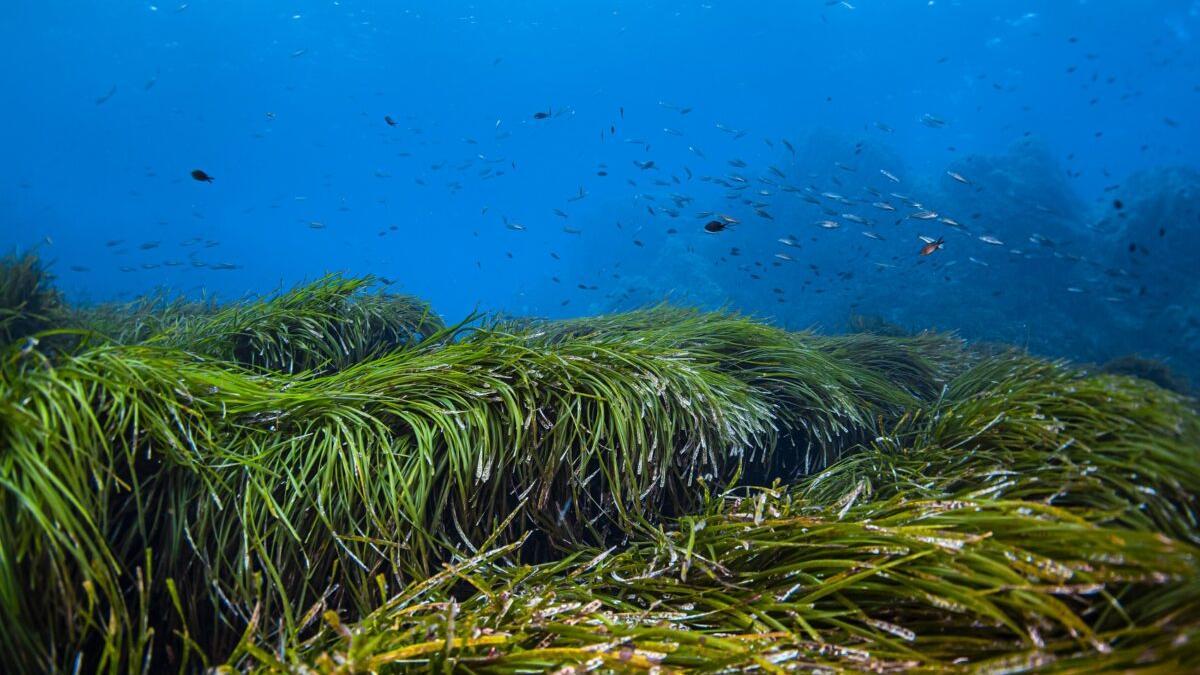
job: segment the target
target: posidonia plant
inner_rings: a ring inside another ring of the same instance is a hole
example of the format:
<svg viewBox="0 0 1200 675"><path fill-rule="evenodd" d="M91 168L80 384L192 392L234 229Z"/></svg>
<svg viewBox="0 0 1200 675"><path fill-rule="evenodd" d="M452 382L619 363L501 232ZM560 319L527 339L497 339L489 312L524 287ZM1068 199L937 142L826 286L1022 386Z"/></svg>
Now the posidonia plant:
<svg viewBox="0 0 1200 675"><path fill-rule="evenodd" d="M13 335L0 360L0 640L15 670L153 671L198 669L359 671L453 669L465 672L577 669L1058 669L1196 667L1198 423L1194 401L1133 378L1102 375L1013 353L978 354L950 336L819 335L784 331L746 317L668 307L568 321L482 319L447 327L418 299L370 291L370 280L330 276L270 298L232 303L149 300L99 308L60 307L36 325L63 338L48 350ZM4 278L25 279L37 260L13 258Z"/></svg>

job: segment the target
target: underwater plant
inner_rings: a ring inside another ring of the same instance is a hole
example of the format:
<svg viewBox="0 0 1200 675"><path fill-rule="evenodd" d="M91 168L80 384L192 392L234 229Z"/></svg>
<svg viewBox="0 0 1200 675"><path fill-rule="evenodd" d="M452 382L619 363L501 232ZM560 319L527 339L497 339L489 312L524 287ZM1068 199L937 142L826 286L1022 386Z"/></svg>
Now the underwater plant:
<svg viewBox="0 0 1200 675"><path fill-rule="evenodd" d="M820 667L864 669L1196 663L1196 526L1200 427L1193 401L1140 379L1092 373L1013 352L979 353L949 334L829 336L785 331L745 316L661 306L621 314L562 321L485 317L448 328L415 298L366 292L371 280L329 276L272 298L223 305L147 299L130 305L56 310L64 322L101 337L55 351L8 346L0 365L0 595L1 642L16 670L138 671L216 666L238 670L458 670Z"/></svg>
<svg viewBox="0 0 1200 675"><path fill-rule="evenodd" d="M329 275L268 299L230 304L211 312L197 313L175 312L173 324L156 333L146 341L257 368L293 373L311 370L336 370L397 347L417 342L446 328L427 304L409 296L378 292L366 292L374 283L373 278L346 278L339 275Z"/></svg>
<svg viewBox="0 0 1200 675"><path fill-rule="evenodd" d="M29 251L22 254L11 252L0 258L0 345L7 345L19 339L27 337L53 326L64 303L60 293L53 285L54 278L35 252Z"/></svg>
<svg viewBox="0 0 1200 675"><path fill-rule="evenodd" d="M234 667L262 672L347 672L449 668L477 672L683 669L784 671L798 668L848 671L1068 669L1086 664L1104 668L1146 666L1192 668L1199 664L1196 575L1200 549L1150 533L1118 532L1091 524L1069 510L1017 500L885 500L812 508L788 491L766 490L711 500L705 512L619 550L584 549L560 561L537 566L502 565L516 544L455 562L442 572L395 595L359 623L346 626L335 613L326 613L321 630L294 650L279 653L246 640L231 658ZM465 599L455 589L464 585L472 590Z"/></svg>

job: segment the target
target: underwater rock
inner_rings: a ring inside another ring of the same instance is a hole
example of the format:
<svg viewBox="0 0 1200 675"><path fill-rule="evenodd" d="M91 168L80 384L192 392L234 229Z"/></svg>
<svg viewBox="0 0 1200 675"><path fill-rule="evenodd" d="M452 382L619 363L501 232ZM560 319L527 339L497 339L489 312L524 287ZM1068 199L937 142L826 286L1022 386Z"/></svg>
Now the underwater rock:
<svg viewBox="0 0 1200 675"><path fill-rule="evenodd" d="M1066 178L1063 168L1044 141L1034 136L1015 141L1003 155L970 155L949 165L947 169L968 178L969 184L961 184L944 172L938 179L938 197L934 203L972 229L994 234L1019 247L1025 247L1028 236L1039 234L1054 241L1077 238L1084 230L1085 208Z"/></svg>
<svg viewBox="0 0 1200 675"><path fill-rule="evenodd" d="M1135 377L1152 382L1160 387L1186 395L1191 393L1190 384L1183 378L1174 373L1169 366L1160 361L1132 354L1116 358L1109 361L1101 366L1102 372Z"/></svg>
<svg viewBox="0 0 1200 675"><path fill-rule="evenodd" d="M854 332L868 333L885 336L896 337L904 337L913 334L898 324L889 321L877 314L864 315L855 313L850 315L848 322L850 330Z"/></svg>

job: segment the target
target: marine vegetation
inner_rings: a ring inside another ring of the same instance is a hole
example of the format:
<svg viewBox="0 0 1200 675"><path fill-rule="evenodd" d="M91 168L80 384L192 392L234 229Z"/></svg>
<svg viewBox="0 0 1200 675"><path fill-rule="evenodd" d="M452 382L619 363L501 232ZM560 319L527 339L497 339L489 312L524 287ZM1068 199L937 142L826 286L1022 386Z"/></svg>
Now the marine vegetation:
<svg viewBox="0 0 1200 675"><path fill-rule="evenodd" d="M8 345L17 339L52 327L56 317L62 306L62 298L53 285L53 277L36 254L29 252L20 255L12 251L0 259L0 340Z"/></svg>
<svg viewBox="0 0 1200 675"><path fill-rule="evenodd" d="M662 305L620 314L558 321L477 315L448 327L419 299L372 290L372 279L328 276L272 297L231 303L152 299L96 308L61 307L35 257L10 257L2 266L0 295L19 321L6 322L0 368L0 643L14 671L194 671L208 666L231 672L537 672L719 670L1172 670L1200 668L1200 421L1194 400L1148 381L1001 350L975 351L951 334L793 333L745 316ZM73 335L51 350L27 337Z"/></svg>

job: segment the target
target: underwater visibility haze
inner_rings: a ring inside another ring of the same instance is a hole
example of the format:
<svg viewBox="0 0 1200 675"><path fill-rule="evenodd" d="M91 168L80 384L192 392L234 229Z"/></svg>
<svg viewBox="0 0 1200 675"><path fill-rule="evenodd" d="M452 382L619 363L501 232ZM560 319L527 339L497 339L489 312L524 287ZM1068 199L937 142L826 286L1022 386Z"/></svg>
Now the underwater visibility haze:
<svg viewBox="0 0 1200 675"><path fill-rule="evenodd" d="M80 2L14 0L0 9L0 246L0 649L11 672L813 672L1197 672L1200 667L1200 166L1200 0L923 0L391 2L361 0Z"/></svg>

